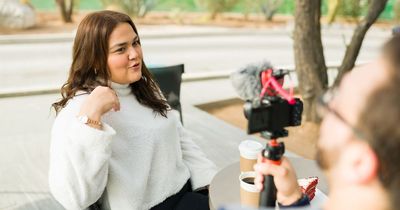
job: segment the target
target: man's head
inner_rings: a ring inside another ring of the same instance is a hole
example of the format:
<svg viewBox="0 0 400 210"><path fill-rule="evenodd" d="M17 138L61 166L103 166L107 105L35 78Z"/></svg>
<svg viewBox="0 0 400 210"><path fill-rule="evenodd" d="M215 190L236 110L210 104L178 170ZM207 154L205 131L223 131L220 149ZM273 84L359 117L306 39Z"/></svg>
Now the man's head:
<svg viewBox="0 0 400 210"><path fill-rule="evenodd" d="M339 87L331 95L331 100L327 101L328 111L323 120L318 145L319 150L317 159L322 168L326 170L332 193L346 189L366 188L383 189L382 192L390 194L392 205L399 206L398 201L400 197L400 129L398 129L400 122L400 60L400 37L394 37L385 45L383 55L374 62L356 68L344 77Z"/></svg>

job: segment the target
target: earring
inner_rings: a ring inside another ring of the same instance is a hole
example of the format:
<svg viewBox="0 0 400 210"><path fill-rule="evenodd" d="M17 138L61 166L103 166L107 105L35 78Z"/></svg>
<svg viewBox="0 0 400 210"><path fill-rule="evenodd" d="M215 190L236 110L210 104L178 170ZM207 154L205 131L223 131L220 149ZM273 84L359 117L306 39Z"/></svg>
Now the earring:
<svg viewBox="0 0 400 210"><path fill-rule="evenodd" d="M141 78L143 80L146 82L147 82L147 78L142 75Z"/></svg>
<svg viewBox="0 0 400 210"><path fill-rule="evenodd" d="M94 68L95 74L96 76L97 74L97 68Z"/></svg>

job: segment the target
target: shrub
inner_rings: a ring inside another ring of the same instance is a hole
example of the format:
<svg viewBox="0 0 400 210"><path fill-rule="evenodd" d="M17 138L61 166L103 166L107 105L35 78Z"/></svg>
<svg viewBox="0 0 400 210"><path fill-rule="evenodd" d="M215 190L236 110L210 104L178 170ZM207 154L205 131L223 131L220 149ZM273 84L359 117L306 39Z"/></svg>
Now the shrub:
<svg viewBox="0 0 400 210"><path fill-rule="evenodd" d="M129 15L135 17L143 17L150 11L154 8L157 2L157 0L101 0L104 7L116 9L115 7L119 8L125 12Z"/></svg>
<svg viewBox="0 0 400 210"><path fill-rule="evenodd" d="M265 18L265 20L270 21L271 21L273 17L278 10L281 5L283 4L283 0L258 0L260 5L261 11L263 14Z"/></svg>
<svg viewBox="0 0 400 210"><path fill-rule="evenodd" d="M230 10L237 4L239 0L196 0L196 2L199 6L204 8L211 13L210 14L211 19L215 19L217 15L225 11L229 11Z"/></svg>

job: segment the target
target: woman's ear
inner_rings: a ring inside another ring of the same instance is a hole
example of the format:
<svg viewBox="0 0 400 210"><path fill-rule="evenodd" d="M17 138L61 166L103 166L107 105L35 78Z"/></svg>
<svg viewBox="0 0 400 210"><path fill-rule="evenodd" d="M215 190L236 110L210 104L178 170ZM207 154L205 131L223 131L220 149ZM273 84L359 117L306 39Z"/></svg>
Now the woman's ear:
<svg viewBox="0 0 400 210"><path fill-rule="evenodd" d="M340 172L343 179L349 184L364 184L368 183L372 181L376 178L377 174L378 166L379 165L377 157L375 153L372 149L366 142L362 142L358 140L357 141L346 146L342 154L341 161L342 167Z"/></svg>

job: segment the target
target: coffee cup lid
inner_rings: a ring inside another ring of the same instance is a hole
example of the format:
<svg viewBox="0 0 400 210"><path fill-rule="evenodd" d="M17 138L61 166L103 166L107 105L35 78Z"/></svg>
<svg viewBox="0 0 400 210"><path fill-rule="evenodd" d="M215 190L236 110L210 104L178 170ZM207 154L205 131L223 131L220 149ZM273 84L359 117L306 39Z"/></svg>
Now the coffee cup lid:
<svg viewBox="0 0 400 210"><path fill-rule="evenodd" d="M261 191L253 184L250 184L243 181L244 178L249 178L247 177L255 178L256 174L256 172L254 171L247 171L249 172L244 172L239 175L240 187L249 192L253 192L257 193Z"/></svg>
<svg viewBox="0 0 400 210"><path fill-rule="evenodd" d="M239 149L241 156L243 156L245 158L252 159L257 158L257 156L261 151L263 147L262 144L256 141L252 140L243 140L239 145Z"/></svg>

